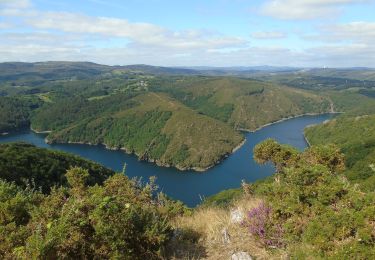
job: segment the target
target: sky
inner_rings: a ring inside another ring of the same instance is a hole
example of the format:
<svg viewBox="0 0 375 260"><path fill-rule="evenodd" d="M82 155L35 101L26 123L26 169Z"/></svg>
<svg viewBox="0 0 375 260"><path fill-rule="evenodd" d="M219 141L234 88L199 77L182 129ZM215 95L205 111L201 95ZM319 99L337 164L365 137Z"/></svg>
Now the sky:
<svg viewBox="0 0 375 260"><path fill-rule="evenodd" d="M375 67L375 0L199 0L48 0L0 0L0 62L13 61L33 62L42 61L87 61L111 65L145 64L161 66L214 66L218 67L241 66L260 66L264 65L302 67Z"/></svg>

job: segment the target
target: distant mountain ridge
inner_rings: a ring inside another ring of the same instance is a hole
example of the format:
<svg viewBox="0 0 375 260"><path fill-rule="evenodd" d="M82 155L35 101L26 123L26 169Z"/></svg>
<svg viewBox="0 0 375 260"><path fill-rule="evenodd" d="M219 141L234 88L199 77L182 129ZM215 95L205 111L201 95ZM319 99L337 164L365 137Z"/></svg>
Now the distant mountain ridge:
<svg viewBox="0 0 375 260"><path fill-rule="evenodd" d="M53 61L29 63L25 62L8 62L0 63L0 82L26 79L40 80L73 78L84 79L89 78L94 76L98 76L115 71L129 71L141 73L161 75L195 75L218 76L227 76L231 75L235 76L254 77L268 75L271 73L281 74L294 73L300 73L318 76L328 76L344 78L356 79L364 77L368 80L375 80L375 68L312 68L277 66L241 66L225 67L203 66L156 66L143 64L123 65L103 65L91 62Z"/></svg>

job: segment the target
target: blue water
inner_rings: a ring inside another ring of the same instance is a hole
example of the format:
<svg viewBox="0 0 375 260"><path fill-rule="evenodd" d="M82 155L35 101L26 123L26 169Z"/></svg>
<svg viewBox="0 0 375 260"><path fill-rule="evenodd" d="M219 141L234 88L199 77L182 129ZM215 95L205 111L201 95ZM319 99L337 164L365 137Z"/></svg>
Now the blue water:
<svg viewBox="0 0 375 260"><path fill-rule="evenodd" d="M18 141L25 141L33 144L37 146L69 152L97 162L120 173L125 162L127 165L126 173L130 177L142 177L145 181L151 176L156 176L158 185L162 191L172 198L181 200L189 206L194 206L201 202L201 198L206 197L226 189L240 187L241 180L251 182L273 174L274 171L271 165L259 165L254 162L252 151L255 145L265 139L269 138L273 138L282 143L292 145L302 150L307 146L303 136L303 130L307 125L316 124L331 118L333 115L325 114L327 115L309 116L305 116L292 119L268 126L253 133L246 133L246 143L238 150L218 165L203 173L188 171L183 172L173 168L159 167L151 163L138 161L136 157L132 155L128 155L121 151L106 150L103 146L95 146L76 144L57 144L49 145L44 142L45 135L41 134L36 134L30 131L16 133L0 137L0 143Z"/></svg>

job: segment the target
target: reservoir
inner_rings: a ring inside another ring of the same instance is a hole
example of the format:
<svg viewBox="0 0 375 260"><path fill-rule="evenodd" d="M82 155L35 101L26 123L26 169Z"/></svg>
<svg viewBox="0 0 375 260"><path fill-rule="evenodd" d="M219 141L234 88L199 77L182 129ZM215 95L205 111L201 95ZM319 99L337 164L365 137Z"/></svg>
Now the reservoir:
<svg viewBox="0 0 375 260"><path fill-rule="evenodd" d="M239 149L218 165L202 173L187 171L182 171L172 168L159 167L154 164L140 161L133 155L128 155L121 151L108 150L101 146L94 146L79 144L55 144L49 145L44 142L45 134L37 134L31 131L19 132L4 136L0 136L0 143L8 142L21 141L28 142L40 147L59 150L75 154L99 163L121 173L124 163L127 163L126 174L130 177L140 177L146 182L150 176L157 176L157 184L162 191L172 198L180 200L189 206L193 207L200 203L202 199L226 189L240 187L241 181L252 182L271 175L275 172L271 165L258 165L253 159L253 149L256 144L268 138L272 138L283 144L289 144L302 150L308 146L303 135L303 131L306 126L320 123L333 117L335 115L327 114L322 115L310 116L304 116L291 119L267 126L253 133L245 133L246 143Z"/></svg>

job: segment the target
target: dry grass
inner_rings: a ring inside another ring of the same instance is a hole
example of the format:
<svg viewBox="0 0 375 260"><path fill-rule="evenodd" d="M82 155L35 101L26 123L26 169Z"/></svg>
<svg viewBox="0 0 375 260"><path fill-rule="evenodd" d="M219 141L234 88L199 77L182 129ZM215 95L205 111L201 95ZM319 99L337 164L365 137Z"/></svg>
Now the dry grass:
<svg viewBox="0 0 375 260"><path fill-rule="evenodd" d="M179 239L175 239L171 244L168 250L172 253L172 259L213 259L217 260L224 259L228 260L233 253L243 251L248 253L255 259L281 259L285 258L284 252L269 252L258 243L249 233L246 228L239 223L234 223L231 221L230 210L227 209L210 207L197 209L191 216L186 216L179 218L175 221L175 227L181 232ZM232 209L240 209L243 213L259 204L260 200L255 198L243 197L234 203ZM230 242L224 242L223 229L229 234Z"/></svg>

